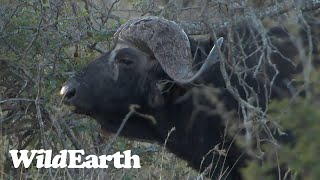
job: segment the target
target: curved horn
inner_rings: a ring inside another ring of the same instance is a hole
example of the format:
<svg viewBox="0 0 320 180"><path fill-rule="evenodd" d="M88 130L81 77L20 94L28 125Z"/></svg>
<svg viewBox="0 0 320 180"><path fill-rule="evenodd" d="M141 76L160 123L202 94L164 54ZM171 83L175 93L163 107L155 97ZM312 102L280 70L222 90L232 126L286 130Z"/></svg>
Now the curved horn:
<svg viewBox="0 0 320 180"><path fill-rule="evenodd" d="M215 45L210 52L205 62L198 72L192 72L192 58L190 44L187 36L183 29L174 22L158 17L144 17L142 18L132 19L120 27L115 34L115 37L118 42L128 44L138 48L143 51L155 57L169 77L175 81L181 83L190 83L198 77L212 64L218 61L219 54L219 50L223 41L222 37L218 39Z"/></svg>

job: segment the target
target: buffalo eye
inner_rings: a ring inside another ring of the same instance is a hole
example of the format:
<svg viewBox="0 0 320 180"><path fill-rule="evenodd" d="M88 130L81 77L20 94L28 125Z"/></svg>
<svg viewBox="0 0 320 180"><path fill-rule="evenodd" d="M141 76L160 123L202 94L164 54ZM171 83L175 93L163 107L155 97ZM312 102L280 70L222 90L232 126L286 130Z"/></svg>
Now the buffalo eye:
<svg viewBox="0 0 320 180"><path fill-rule="evenodd" d="M139 54L135 49L129 48L124 48L117 50L116 54L115 59L118 64L123 64L127 66L132 66L136 60L137 61L139 58Z"/></svg>
<svg viewBox="0 0 320 180"><path fill-rule="evenodd" d="M129 59L125 58L121 58L123 59L118 59L118 62L126 65L129 66L133 64L133 61Z"/></svg>

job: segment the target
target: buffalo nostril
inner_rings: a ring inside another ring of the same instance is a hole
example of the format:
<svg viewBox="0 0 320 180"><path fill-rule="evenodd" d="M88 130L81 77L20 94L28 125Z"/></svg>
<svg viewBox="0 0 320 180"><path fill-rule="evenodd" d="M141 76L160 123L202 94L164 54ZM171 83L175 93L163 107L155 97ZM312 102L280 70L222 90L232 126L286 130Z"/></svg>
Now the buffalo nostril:
<svg viewBox="0 0 320 180"><path fill-rule="evenodd" d="M75 96L76 90L74 87L70 86L63 86L60 92L61 95L64 95L65 98L70 99Z"/></svg>
<svg viewBox="0 0 320 180"><path fill-rule="evenodd" d="M73 89L68 89L70 90L66 92L65 97L68 99L72 99L70 98L74 97L76 91L75 88L71 88Z"/></svg>

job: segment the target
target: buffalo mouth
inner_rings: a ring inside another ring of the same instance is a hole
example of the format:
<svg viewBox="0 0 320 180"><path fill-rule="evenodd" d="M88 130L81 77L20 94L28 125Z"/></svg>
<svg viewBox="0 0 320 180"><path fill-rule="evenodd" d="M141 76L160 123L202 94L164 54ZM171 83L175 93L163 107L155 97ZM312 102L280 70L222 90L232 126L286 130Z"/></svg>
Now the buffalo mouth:
<svg viewBox="0 0 320 180"><path fill-rule="evenodd" d="M61 104L63 104L67 106L69 110L70 109L73 113L84 115L91 116L93 116L94 113L90 110L89 110L86 108L75 104L70 100L64 99L64 97L61 101Z"/></svg>

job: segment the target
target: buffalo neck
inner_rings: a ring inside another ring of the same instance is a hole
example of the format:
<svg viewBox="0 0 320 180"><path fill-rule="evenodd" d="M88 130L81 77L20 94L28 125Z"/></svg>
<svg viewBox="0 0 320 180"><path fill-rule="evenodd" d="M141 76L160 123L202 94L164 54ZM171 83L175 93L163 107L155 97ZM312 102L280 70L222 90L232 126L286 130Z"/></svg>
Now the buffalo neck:
<svg viewBox="0 0 320 180"><path fill-rule="evenodd" d="M154 127L160 136L160 143L165 145L168 149L179 157L188 161L190 166L201 171L201 172L212 163L211 174L214 170L212 176L217 177L223 170L242 165L241 158L241 150L236 145L232 138L230 139L226 134L225 123L221 116L221 115L210 112L210 108L212 110L216 109L215 105L208 103L206 99L202 94L206 87L194 87L186 91L180 90L180 96L174 97L167 97L166 104L154 111L154 115L158 122L157 126ZM226 157L222 152L225 152L229 155ZM236 177L232 179L237 179L241 176Z"/></svg>

